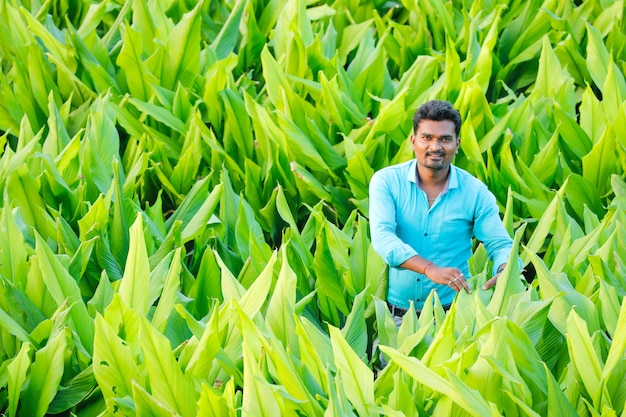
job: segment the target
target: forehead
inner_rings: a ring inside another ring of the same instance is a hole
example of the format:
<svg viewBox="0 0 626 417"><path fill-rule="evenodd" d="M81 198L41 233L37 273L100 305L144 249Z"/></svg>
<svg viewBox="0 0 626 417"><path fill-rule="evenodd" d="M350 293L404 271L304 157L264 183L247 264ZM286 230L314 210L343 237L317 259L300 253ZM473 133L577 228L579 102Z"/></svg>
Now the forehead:
<svg viewBox="0 0 626 417"><path fill-rule="evenodd" d="M455 137L455 126L453 122L449 120L443 120L439 121L427 119L424 119L419 123L418 128L416 133L422 135L447 136L451 136Z"/></svg>

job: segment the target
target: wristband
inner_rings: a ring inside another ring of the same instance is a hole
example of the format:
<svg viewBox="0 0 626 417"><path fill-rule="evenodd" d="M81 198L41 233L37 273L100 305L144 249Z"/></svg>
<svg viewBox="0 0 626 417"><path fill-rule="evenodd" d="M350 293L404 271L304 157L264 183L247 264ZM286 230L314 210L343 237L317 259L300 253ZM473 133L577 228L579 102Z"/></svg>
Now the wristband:
<svg viewBox="0 0 626 417"><path fill-rule="evenodd" d="M426 275L426 272L428 268L429 267L435 264L433 262L429 262L424 268L423 271L423 275L427 276Z"/></svg>

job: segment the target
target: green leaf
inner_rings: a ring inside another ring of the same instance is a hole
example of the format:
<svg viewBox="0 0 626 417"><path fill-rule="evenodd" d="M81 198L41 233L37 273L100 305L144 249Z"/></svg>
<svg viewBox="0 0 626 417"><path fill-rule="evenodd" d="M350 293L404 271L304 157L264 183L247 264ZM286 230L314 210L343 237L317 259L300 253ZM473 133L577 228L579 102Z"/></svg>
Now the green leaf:
<svg viewBox="0 0 626 417"><path fill-rule="evenodd" d="M171 345L168 339L156 331L146 319L141 319L141 336L140 341L143 351L152 395L165 405L184 417L196 415L198 394L191 383L183 373L173 354Z"/></svg>
<svg viewBox="0 0 626 417"><path fill-rule="evenodd" d="M47 289L50 293L59 307L66 302L71 305L71 311L70 315L73 323L73 328L76 332L84 348L90 353L92 352L93 340L93 330L91 318L89 317L86 306L82 298L81 292L78 284L44 242L39 234L36 234L36 246L35 250L40 271Z"/></svg>
<svg viewBox="0 0 626 417"><path fill-rule="evenodd" d="M220 29L211 46L214 50L218 59L221 60L227 57L231 53L236 51L237 43L239 38L240 32L239 30L244 9L248 3L248 1L241 1L236 3L230 12L226 21Z"/></svg>
<svg viewBox="0 0 626 417"><path fill-rule="evenodd" d="M587 22L586 25L588 39L586 61L589 71L594 82L598 88L602 88L604 86L610 63L610 55L603 40L603 36L596 27Z"/></svg>
<svg viewBox="0 0 626 417"><path fill-rule="evenodd" d="M549 415L559 415L571 417L575 417L579 415L563 393L562 389L557 382L546 364L543 364L545 371L546 377L548 384L548 397L547 395L548 406L547 411Z"/></svg>
<svg viewBox="0 0 626 417"><path fill-rule="evenodd" d="M160 298L155 311L153 315L151 323L159 332L164 332L168 318L173 309L173 307L177 300L177 297L180 285L180 276L182 267L181 262L182 248L177 248L173 256L165 281L163 290L160 295Z"/></svg>
<svg viewBox="0 0 626 417"><path fill-rule="evenodd" d="M112 162L115 158L120 160L119 151L120 143L119 134L115 125L115 119L110 108L110 96L104 94L91 106L86 124L85 133L82 143L80 157L83 163L82 174L91 182L95 185L100 193L106 194L110 188L114 173L113 174Z"/></svg>
<svg viewBox="0 0 626 417"><path fill-rule="evenodd" d="M132 394L137 416L154 417L170 417L176 413L172 410L164 405L164 404L154 397L145 389L135 381L132 381L132 386L133 390Z"/></svg>
<svg viewBox="0 0 626 417"><path fill-rule="evenodd" d="M153 118L154 120L162 123L174 131L183 134L186 130L185 123L179 119L169 110L161 105L154 104L142 101L132 97L128 97L127 101L137 108L142 113L142 117L149 116Z"/></svg>
<svg viewBox="0 0 626 417"><path fill-rule="evenodd" d="M118 399L132 394L131 380L142 381L144 377L140 377L139 369L133 356L131 346L119 337L115 332L113 328L99 313L95 319L95 330L93 364L93 372L99 387L107 404L107 409L112 412Z"/></svg>
<svg viewBox="0 0 626 417"><path fill-rule="evenodd" d="M239 304L248 317L254 318L266 301L271 287L273 283L273 271L277 258L277 253L273 251L272 256L268 261L267 264L259 276L252 285L241 298Z"/></svg>
<svg viewBox="0 0 626 417"><path fill-rule="evenodd" d="M64 361L67 344L67 337L66 332L61 331L49 340L45 347L39 350L35 355L35 359L30 368L30 380L21 397L21 405L20 414L36 417L44 416L48 409L50 403L57 393L64 371Z"/></svg>
<svg viewBox="0 0 626 417"><path fill-rule="evenodd" d="M167 88L174 90L177 83L181 83L185 86L192 86L200 69L201 33L202 18L201 13L203 2L199 1L191 12L186 13L179 23L172 29L167 40L166 49L166 56L163 63L162 81L162 85Z"/></svg>
<svg viewBox="0 0 626 417"><path fill-rule="evenodd" d="M295 343L295 333L296 325L293 316L295 312L296 304L296 294L297 276L290 266L286 250L282 250L282 261L280 270L276 284L270 298L265 316L266 322L271 329L276 338L282 342L286 347Z"/></svg>
<svg viewBox="0 0 626 417"><path fill-rule="evenodd" d="M124 36L121 50L116 60L117 64L125 75L128 88L132 96L144 102L148 101L152 93L152 84L157 84L159 80L149 71L144 62L143 55L144 49L142 41L142 35L140 31L135 30L126 23L124 32ZM134 14L135 22L139 14ZM143 3L138 1L132 4Z"/></svg>
<svg viewBox="0 0 626 417"><path fill-rule="evenodd" d="M395 349L385 346L381 346L381 350L386 354L403 370L414 379L425 386L432 389L449 398L456 403L468 413L476 417L483 416L490 416L494 415L491 408L485 400L480 396L478 392L471 389L458 377L445 368L447 376L452 380L450 381L441 376L422 363L419 359L402 355Z"/></svg>
<svg viewBox="0 0 626 417"><path fill-rule="evenodd" d="M366 289L365 289L355 297L351 310L346 319L345 325L341 330L342 335L357 355L361 358L367 358L367 329L364 312L365 298L367 295Z"/></svg>
<svg viewBox="0 0 626 417"><path fill-rule="evenodd" d="M583 174L584 179L594 186L600 196L604 196L611 191L611 187L610 180L612 175L619 170L619 161L614 157L617 151L616 146L616 138L612 130L607 128L588 154L582 158Z"/></svg>
<svg viewBox="0 0 626 417"><path fill-rule="evenodd" d="M242 413L246 415L253 415L261 417L272 417L281 415L281 408L276 399L273 388L265 378L263 377L264 373L255 356L261 352L254 352L250 339L254 336L244 333L243 346L243 388Z"/></svg>
<svg viewBox="0 0 626 417"><path fill-rule="evenodd" d="M16 415L18 404L24 383L26 380L26 374L31 365L30 353L31 345L27 343L23 343L18 353L7 366L8 380L8 400L9 404L8 411L8 416L13 417Z"/></svg>
<svg viewBox="0 0 626 417"><path fill-rule="evenodd" d="M626 395L623 382L626 377L626 361L623 354L626 350L626 300L622 297L622 303L616 327L606 360L601 376L602 385L606 387L612 403L615 408L617 413L623 413L624 407L624 399Z"/></svg>
<svg viewBox="0 0 626 417"><path fill-rule="evenodd" d="M329 332L338 374L343 382L346 396L360 415L369 415L369 410L375 403L373 379L373 373L359 357L344 338L339 329L329 325Z"/></svg>
<svg viewBox="0 0 626 417"><path fill-rule="evenodd" d="M571 360L585 388L594 404L598 404L601 391L601 387L602 369L604 365L595 350L585 322L576 312L576 310L572 310L566 322L568 348Z"/></svg>
<svg viewBox="0 0 626 417"><path fill-rule="evenodd" d="M9 204L5 204L0 213L0 229L3 231L0 234L0 274L12 282L20 286L26 283L24 281L27 271L27 247L25 243L24 237L19 229Z"/></svg>
<svg viewBox="0 0 626 417"><path fill-rule="evenodd" d="M119 290L119 294L122 300L131 308L135 310L142 315L146 315L150 306L148 303L148 289L150 281L150 269L147 251L144 236L142 216L140 212L130 229L130 243L129 252Z"/></svg>
<svg viewBox="0 0 626 417"><path fill-rule="evenodd" d="M86 400L97 388L97 384L94 375L93 366L89 366L61 386L54 399L50 404L48 411L51 414L58 414L71 409Z"/></svg>
<svg viewBox="0 0 626 417"><path fill-rule="evenodd" d="M213 366L213 362L221 347L221 338L225 332L224 319L220 320L220 314L218 308L214 308L208 321L203 331L197 346L193 352L186 369L185 373L200 378L202 378L208 374ZM220 325L224 326L220 332ZM225 314L221 314L223 319Z"/></svg>

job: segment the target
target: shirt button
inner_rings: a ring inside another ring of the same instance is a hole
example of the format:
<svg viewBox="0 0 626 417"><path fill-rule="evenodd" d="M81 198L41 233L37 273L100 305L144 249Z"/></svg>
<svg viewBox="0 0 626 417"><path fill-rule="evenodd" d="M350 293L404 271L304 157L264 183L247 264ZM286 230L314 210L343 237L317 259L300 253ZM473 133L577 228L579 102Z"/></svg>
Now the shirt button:
<svg viewBox="0 0 626 417"><path fill-rule="evenodd" d="M424 233L424 236L427 236L428 234L429 233Z"/></svg>

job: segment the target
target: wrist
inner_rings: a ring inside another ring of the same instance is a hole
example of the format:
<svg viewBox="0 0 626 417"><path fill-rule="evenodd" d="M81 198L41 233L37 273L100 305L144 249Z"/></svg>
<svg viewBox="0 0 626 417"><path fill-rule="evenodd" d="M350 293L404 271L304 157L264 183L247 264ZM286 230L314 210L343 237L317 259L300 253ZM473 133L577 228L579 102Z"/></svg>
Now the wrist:
<svg viewBox="0 0 626 417"><path fill-rule="evenodd" d="M423 269L423 270L422 274L426 276L428 268L434 265L434 263L433 262L429 262Z"/></svg>

